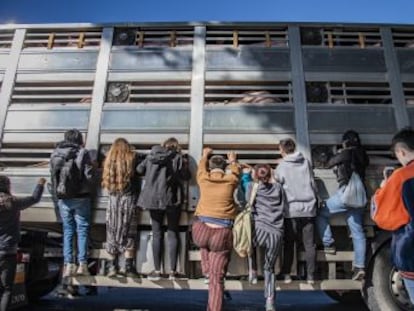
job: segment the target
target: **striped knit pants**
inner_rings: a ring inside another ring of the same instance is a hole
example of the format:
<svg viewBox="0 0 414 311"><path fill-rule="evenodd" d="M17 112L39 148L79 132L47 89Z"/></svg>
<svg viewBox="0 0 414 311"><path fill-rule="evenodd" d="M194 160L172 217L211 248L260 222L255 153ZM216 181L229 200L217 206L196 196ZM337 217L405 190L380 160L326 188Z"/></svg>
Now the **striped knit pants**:
<svg viewBox="0 0 414 311"><path fill-rule="evenodd" d="M233 237L231 228L212 228L197 220L192 227L192 236L195 243L200 247L201 255L201 262L203 274L209 276L209 293L207 311L221 311L222 307L224 287L223 279L229 262L232 249L232 241Z"/></svg>
<svg viewBox="0 0 414 311"><path fill-rule="evenodd" d="M277 231L269 232L255 226L254 229L252 239L253 247L255 248L260 247L264 248L264 256L265 254L264 267L265 284L264 294L265 298L274 297L275 283L274 269L275 267L276 261L281 249L283 235L283 231ZM257 252L253 251L252 262L253 266L253 270L257 270L257 264L256 253Z"/></svg>

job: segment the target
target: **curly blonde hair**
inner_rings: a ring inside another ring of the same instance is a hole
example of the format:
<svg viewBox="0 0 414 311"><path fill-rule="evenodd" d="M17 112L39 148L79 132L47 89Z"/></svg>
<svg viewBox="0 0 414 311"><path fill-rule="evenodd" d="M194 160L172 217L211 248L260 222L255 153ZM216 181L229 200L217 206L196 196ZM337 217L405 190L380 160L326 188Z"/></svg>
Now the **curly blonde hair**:
<svg viewBox="0 0 414 311"><path fill-rule="evenodd" d="M104 164L103 174L102 181L102 187L107 190L111 193L124 191L131 181L134 173L135 151L134 153L133 149L126 139L122 138L117 138L112 145L106 157Z"/></svg>

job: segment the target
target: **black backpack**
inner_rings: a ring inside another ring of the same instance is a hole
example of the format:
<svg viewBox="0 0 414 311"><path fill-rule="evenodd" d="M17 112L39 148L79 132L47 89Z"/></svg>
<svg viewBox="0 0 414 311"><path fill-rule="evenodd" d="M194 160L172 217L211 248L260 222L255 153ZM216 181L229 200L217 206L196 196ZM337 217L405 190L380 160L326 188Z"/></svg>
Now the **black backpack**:
<svg viewBox="0 0 414 311"><path fill-rule="evenodd" d="M64 154L57 152L52 155L51 162L51 171L52 183L54 194L57 199L66 199L75 198L80 193L83 175L81 169L76 162L79 150L73 151L68 154Z"/></svg>

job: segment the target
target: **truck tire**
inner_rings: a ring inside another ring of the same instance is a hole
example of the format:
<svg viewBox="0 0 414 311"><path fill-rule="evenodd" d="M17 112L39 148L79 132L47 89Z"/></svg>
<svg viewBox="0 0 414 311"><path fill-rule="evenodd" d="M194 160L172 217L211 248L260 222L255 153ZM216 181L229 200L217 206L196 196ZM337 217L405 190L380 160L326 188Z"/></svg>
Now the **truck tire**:
<svg viewBox="0 0 414 311"><path fill-rule="evenodd" d="M45 296L54 290L60 282L60 278L61 264L58 262L49 259L48 264L48 268L49 272L47 277L27 282L26 287L27 295L29 302L34 302L38 300L42 297Z"/></svg>
<svg viewBox="0 0 414 311"><path fill-rule="evenodd" d="M398 272L392 265L390 259L390 245L388 244L382 247L372 260L368 270L367 276L363 291L366 304L371 311L401 311L399 310L409 311L414 310L414 308L410 303L407 293L404 288L398 274Z"/></svg>

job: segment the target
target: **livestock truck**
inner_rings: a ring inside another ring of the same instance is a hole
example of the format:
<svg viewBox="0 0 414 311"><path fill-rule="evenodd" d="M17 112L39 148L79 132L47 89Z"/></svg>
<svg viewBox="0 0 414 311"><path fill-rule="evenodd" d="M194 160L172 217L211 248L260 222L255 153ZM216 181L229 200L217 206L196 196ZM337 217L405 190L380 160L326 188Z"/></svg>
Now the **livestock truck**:
<svg viewBox="0 0 414 311"><path fill-rule="evenodd" d="M313 163L320 198L325 199L337 189L335 174L325 164L340 146L342 133L349 129L358 131L370 158L366 184L370 195L381 182L383 167L397 164L389 149L390 141L395 131L414 123L414 25L298 23L143 23L139 24L68 24L0 25L0 172L10 177L14 195L29 195L38 177L49 178L49 157L56 143L61 140L66 129L77 128L82 132L100 173L105 155L114 139L124 136L143 156L153 146L172 136L178 139L189 158L193 178L185 185L186 197L180 221L179 272L186 277L173 281L152 282L144 278L109 279L104 275L108 255L104 250L107 195L98 185L93 200L90 259L96 275L65 280L71 285L190 289L207 289L201 278L199 251L191 239L191 221L199 195L194 176L203 147L212 147L217 155L236 150L240 162L251 164L268 163L274 167L281 156L277 149L280 138L295 138L300 151ZM372 311L413 310L398 273L390 262L390 234L379 229L370 221L368 210L364 228L367 238L367 274L364 282L351 280L353 254L351 237L343 215L331 219L338 250L336 255L317 252L318 281L312 285L300 280L304 272L304 253L298 246L291 272L299 277L289 285L278 281L277 290L322 290L339 302L363 298ZM22 240L20 246L24 286L30 300L49 293L61 280L62 257L61 222L50 192L46 191L40 203L22 213ZM139 214L136 268L143 276L153 269L149 211L142 210ZM246 281L247 261L233 254L225 284L227 290L262 289L262 282L252 286ZM15 294L15 303L23 301L22 291Z"/></svg>

